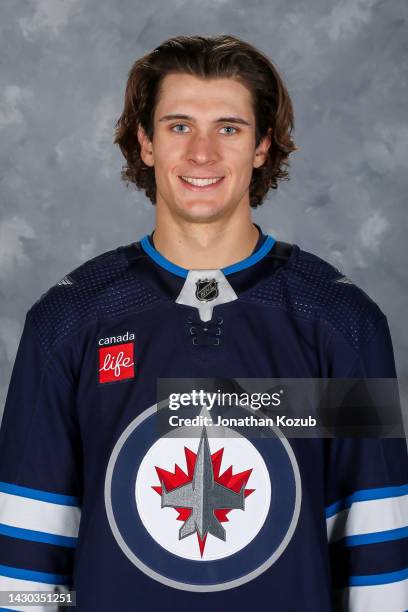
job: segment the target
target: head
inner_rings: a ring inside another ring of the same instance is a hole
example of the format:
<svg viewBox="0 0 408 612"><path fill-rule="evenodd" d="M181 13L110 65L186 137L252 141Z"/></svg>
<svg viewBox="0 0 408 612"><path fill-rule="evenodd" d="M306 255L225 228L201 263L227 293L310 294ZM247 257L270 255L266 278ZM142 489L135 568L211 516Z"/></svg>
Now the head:
<svg viewBox="0 0 408 612"><path fill-rule="evenodd" d="M207 222L239 206L256 208L261 205L269 189L276 189L280 180L288 180L289 154L297 149L291 137L294 124L291 100L277 70L266 56L249 44L233 36L222 35L214 37L180 36L167 40L154 50L136 61L129 72L123 113L117 122L114 142L118 144L127 162L122 171L122 179L145 191L152 203L166 206L187 219ZM199 178L209 178L214 183L209 186L191 185Z"/></svg>

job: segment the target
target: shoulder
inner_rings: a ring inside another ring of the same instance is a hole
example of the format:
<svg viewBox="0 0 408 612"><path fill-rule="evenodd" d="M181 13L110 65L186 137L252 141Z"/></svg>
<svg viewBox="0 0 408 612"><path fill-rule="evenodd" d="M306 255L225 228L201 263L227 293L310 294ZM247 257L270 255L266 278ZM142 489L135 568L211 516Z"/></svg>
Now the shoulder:
<svg viewBox="0 0 408 612"><path fill-rule="evenodd" d="M315 254L304 250L296 245L292 245L291 253L277 274L272 273L264 282L258 285L250 296L257 301L266 302L285 309L294 317L321 322L344 336L346 340L357 348L374 334L378 325L385 317L378 305L367 293L336 267Z"/></svg>
<svg viewBox="0 0 408 612"><path fill-rule="evenodd" d="M40 296L27 312L27 316L36 328L44 347L49 350L54 344L71 335L84 326L104 316L114 316L140 309L160 299L143 284L135 273L125 252L132 245L123 245L114 249L104 252L85 262L67 274Z"/></svg>

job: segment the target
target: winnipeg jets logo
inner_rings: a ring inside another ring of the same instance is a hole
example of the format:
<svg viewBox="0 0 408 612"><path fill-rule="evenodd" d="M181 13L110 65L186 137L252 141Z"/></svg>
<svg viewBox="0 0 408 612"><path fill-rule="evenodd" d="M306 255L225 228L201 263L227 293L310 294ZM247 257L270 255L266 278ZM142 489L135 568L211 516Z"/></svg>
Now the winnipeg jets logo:
<svg viewBox="0 0 408 612"><path fill-rule="evenodd" d="M247 583L268 570L285 551L296 529L301 505L301 481L295 454L282 432L271 429L270 437L250 439L227 427L215 437L209 437L209 430L198 430L199 437L193 436L190 427L179 428L179 436L161 435L156 426L157 406L153 405L134 418L119 436L108 463L105 481L105 507L110 528L118 546L128 561L152 579L172 588L195 592L223 591Z"/></svg>
<svg viewBox="0 0 408 612"><path fill-rule="evenodd" d="M223 541L226 541L226 531L221 523L228 521L227 514L234 509L245 510L245 497L253 493L254 489L244 489L253 469L232 475L232 466L221 475L220 470L223 448L211 455L207 434L204 427L201 437L197 454L185 447L185 451L188 473L184 473L176 464L174 473L155 467L162 486L152 486L154 490L161 495L161 508L171 507L178 511L177 520L185 522L178 531L180 540L196 533L201 556L203 556L206 540L209 534Z"/></svg>
<svg viewBox="0 0 408 612"><path fill-rule="evenodd" d="M218 288L218 283L215 278L210 279L206 278L204 279L199 279L196 283L196 292L195 294L198 300L203 301L210 301L218 297L219 293Z"/></svg>

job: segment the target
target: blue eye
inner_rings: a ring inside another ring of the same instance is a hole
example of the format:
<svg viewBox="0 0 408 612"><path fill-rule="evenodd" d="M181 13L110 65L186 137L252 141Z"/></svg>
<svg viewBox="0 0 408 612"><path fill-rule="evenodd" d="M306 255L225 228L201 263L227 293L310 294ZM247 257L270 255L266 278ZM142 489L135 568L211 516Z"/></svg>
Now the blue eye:
<svg viewBox="0 0 408 612"><path fill-rule="evenodd" d="M172 127L172 131L178 132L180 133L184 133L183 131L179 130L175 130L175 128L180 127L188 127L184 124L177 124L173 126Z"/></svg>
<svg viewBox="0 0 408 612"><path fill-rule="evenodd" d="M232 130L236 130L233 132L229 132L229 134L235 134L237 132L237 128L236 128L232 126L225 126L221 129Z"/></svg>
<svg viewBox="0 0 408 612"><path fill-rule="evenodd" d="M188 132L188 126L185 124L176 124L171 127L171 130L177 133L184 133ZM225 126L220 129L225 130L229 130L229 132L227 132L227 135L233 135L239 131L238 129L232 126ZM187 128L187 130L179 129L177 128Z"/></svg>

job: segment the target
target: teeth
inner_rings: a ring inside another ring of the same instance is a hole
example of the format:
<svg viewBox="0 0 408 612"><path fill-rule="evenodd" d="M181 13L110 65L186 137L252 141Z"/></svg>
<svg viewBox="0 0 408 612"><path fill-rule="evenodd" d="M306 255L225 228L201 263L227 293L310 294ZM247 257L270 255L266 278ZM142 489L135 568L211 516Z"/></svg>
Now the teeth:
<svg viewBox="0 0 408 612"><path fill-rule="evenodd" d="M215 183L221 180L224 177L204 178L193 178L184 176L180 177L185 181L195 186L207 186Z"/></svg>

